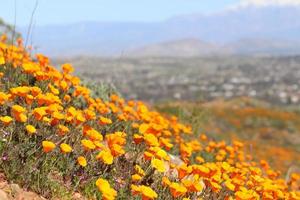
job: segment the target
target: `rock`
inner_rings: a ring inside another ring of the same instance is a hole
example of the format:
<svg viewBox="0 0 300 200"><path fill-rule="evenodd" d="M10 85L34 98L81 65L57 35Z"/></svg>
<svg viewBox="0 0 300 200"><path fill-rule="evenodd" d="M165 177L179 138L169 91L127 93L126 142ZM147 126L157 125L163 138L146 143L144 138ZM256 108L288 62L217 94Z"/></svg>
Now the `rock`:
<svg viewBox="0 0 300 200"><path fill-rule="evenodd" d="M76 200L80 200L83 199L80 193L75 193L72 195L72 199Z"/></svg>
<svg viewBox="0 0 300 200"><path fill-rule="evenodd" d="M9 199L7 195L4 191L0 189L0 200L9 200Z"/></svg>
<svg viewBox="0 0 300 200"><path fill-rule="evenodd" d="M28 192L25 191L21 192L15 197L15 200L42 200L38 195L32 192Z"/></svg>
<svg viewBox="0 0 300 200"><path fill-rule="evenodd" d="M10 186L12 195L15 197L16 196L21 192L22 192L22 190L19 185L15 184L11 184Z"/></svg>
<svg viewBox="0 0 300 200"><path fill-rule="evenodd" d="M4 189L4 188L8 187L8 183L5 181L1 182L0 183L0 189Z"/></svg>

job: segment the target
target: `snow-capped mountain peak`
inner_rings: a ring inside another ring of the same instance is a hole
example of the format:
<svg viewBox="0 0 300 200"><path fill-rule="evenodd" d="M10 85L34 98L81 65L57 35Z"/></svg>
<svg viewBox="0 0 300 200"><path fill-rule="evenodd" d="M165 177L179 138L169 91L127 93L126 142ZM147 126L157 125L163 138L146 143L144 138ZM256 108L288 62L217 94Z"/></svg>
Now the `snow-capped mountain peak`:
<svg viewBox="0 0 300 200"><path fill-rule="evenodd" d="M235 8L235 9L239 8L250 7L259 7L276 6L300 6L300 0L242 0L237 4L232 6L231 8Z"/></svg>

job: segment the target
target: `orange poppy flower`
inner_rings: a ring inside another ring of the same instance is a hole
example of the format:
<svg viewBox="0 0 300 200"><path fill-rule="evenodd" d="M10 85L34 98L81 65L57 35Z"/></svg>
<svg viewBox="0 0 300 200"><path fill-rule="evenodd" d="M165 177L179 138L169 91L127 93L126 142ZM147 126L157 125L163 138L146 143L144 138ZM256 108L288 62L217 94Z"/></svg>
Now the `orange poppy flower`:
<svg viewBox="0 0 300 200"><path fill-rule="evenodd" d="M144 134L144 139L147 144L147 145L152 146L159 146L159 143L157 137L152 134Z"/></svg>
<svg viewBox="0 0 300 200"><path fill-rule="evenodd" d="M14 120L9 116L2 116L4 117L0 117L0 121L6 126L7 126Z"/></svg>
<svg viewBox="0 0 300 200"><path fill-rule="evenodd" d="M165 172L165 170L166 170L164 161L163 161L155 158L151 160L151 166L157 170L157 171L161 172Z"/></svg>
<svg viewBox="0 0 300 200"><path fill-rule="evenodd" d="M133 182L137 182L141 180L142 178L139 174L135 174L131 176L131 178Z"/></svg>
<svg viewBox="0 0 300 200"><path fill-rule="evenodd" d="M135 165L134 168L136 172L137 173L142 176L146 175L145 174L144 170L138 165Z"/></svg>
<svg viewBox="0 0 300 200"><path fill-rule="evenodd" d="M19 113L21 114L16 114L15 117L16 121L24 123L26 122L28 118L27 117L24 113Z"/></svg>
<svg viewBox="0 0 300 200"><path fill-rule="evenodd" d="M13 107L12 105L12 110L13 114L18 114L27 112L25 111L27 110L23 107L19 105L14 105Z"/></svg>
<svg viewBox="0 0 300 200"><path fill-rule="evenodd" d="M71 64L67 63L65 64L63 64L62 67L63 72L67 74L71 73L75 70L74 69Z"/></svg>
<svg viewBox="0 0 300 200"><path fill-rule="evenodd" d="M168 187L170 187L170 191L173 197L176 198L182 196L184 196L186 194L187 190L184 186L178 183L174 182Z"/></svg>
<svg viewBox="0 0 300 200"><path fill-rule="evenodd" d="M157 198L158 196L156 192L151 188L147 186L142 185L141 187L140 185L140 189L142 196L142 200L152 200Z"/></svg>
<svg viewBox="0 0 300 200"><path fill-rule="evenodd" d="M134 139L135 144L140 144L143 140L143 136L138 134L134 134L133 137L133 141Z"/></svg>
<svg viewBox="0 0 300 200"><path fill-rule="evenodd" d="M63 136L64 135L68 133L69 132L69 128L63 125L58 125L58 131L59 135Z"/></svg>
<svg viewBox="0 0 300 200"><path fill-rule="evenodd" d="M112 123L111 119L107 118L101 116L99 120L99 124L102 125L108 125Z"/></svg>
<svg viewBox="0 0 300 200"><path fill-rule="evenodd" d="M90 140L84 139L80 141L82 142L81 143L85 150L92 150L96 148L96 147L92 141Z"/></svg>
<svg viewBox="0 0 300 200"><path fill-rule="evenodd" d="M112 188L110 186L109 182L107 180L100 178L96 181L96 185L101 193L102 193L102 196L103 200L114 200L117 195L117 192Z"/></svg>
<svg viewBox="0 0 300 200"><path fill-rule="evenodd" d="M96 159L100 160L104 163L108 165L111 165L113 162L113 156L110 151L110 150L105 149L101 151L100 151L96 157Z"/></svg>
<svg viewBox="0 0 300 200"><path fill-rule="evenodd" d="M87 162L85 158L86 157L81 156L80 155L77 159L78 164L83 167L86 167L87 166Z"/></svg>
<svg viewBox="0 0 300 200"><path fill-rule="evenodd" d="M26 128L26 129L29 134L33 134L36 133L36 128L35 127L31 125L27 125Z"/></svg>
<svg viewBox="0 0 300 200"><path fill-rule="evenodd" d="M42 142L43 150L46 154L47 153L52 151L56 146L53 142L49 141L44 141Z"/></svg>
<svg viewBox="0 0 300 200"><path fill-rule="evenodd" d="M102 141L103 139L102 133L101 135L98 131L94 130L96 129L92 129L90 130L89 130L85 133L87 133L87 138L88 136L90 140L95 141Z"/></svg>
<svg viewBox="0 0 300 200"><path fill-rule="evenodd" d="M60 145L61 152L64 153L68 153L72 152L72 150L71 146L67 145L69 144L63 143Z"/></svg>

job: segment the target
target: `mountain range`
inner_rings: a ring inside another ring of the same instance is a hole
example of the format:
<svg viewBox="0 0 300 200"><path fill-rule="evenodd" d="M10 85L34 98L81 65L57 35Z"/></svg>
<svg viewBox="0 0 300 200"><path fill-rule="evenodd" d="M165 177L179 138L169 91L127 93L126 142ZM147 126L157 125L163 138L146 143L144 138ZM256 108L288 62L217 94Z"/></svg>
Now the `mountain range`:
<svg viewBox="0 0 300 200"><path fill-rule="evenodd" d="M50 25L33 27L32 33L29 38L31 42L39 52L45 53L52 56L69 56L82 55L105 56L197 56L239 54L264 55L287 55L300 53L300 10L300 6L287 4L281 5L270 5L258 6L250 4L223 10L219 12L208 14L196 14L177 16L161 22L85 22L63 25ZM27 27L19 27L19 31L26 37Z"/></svg>

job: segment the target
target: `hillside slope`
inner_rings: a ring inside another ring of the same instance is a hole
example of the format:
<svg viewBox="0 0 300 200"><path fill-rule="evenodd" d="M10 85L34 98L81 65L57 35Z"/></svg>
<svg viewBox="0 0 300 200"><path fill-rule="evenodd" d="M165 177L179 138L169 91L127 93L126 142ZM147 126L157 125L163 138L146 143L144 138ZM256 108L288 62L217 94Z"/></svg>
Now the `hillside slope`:
<svg viewBox="0 0 300 200"><path fill-rule="evenodd" d="M0 17L0 35L4 36L4 34L6 38L7 36L9 40L15 39L14 40L21 37L21 34L15 30L14 26L7 23L3 20Z"/></svg>
<svg viewBox="0 0 300 200"><path fill-rule="evenodd" d="M300 175L294 172L290 173L287 179L283 180L279 171L271 168L267 161L263 160L257 162L244 150L245 146L241 141L233 140L228 143L208 138L205 134L199 135L198 130L194 130L188 125L181 123L176 116L167 116L151 109L144 103L139 101L126 101L116 94L109 92L92 91L80 83L80 79L72 75L73 67L69 64L62 65L60 71L53 67L48 58L40 54L32 59L19 41L19 46L6 45L4 39L0 44L0 70L1 74L0 111L1 134L0 139L0 171L4 173L10 181L14 181L23 187L36 192L49 199L56 197L67 199L72 199L72 193L79 191L89 199L153 199L286 199L300 199L299 185Z"/></svg>
<svg viewBox="0 0 300 200"><path fill-rule="evenodd" d="M184 102L160 104L157 107L160 111L180 116L180 119L188 123L192 124L193 128L202 132L209 133L210 136L216 139L221 139L228 141L235 139L244 141L247 152L257 159L264 159L271 163L277 169L279 169L283 172L287 172L291 167L300 166L300 126L299 128L300 117L298 109L291 109L283 107L277 107L264 102L249 98L236 98L231 100L218 100L207 102L198 103ZM276 152L276 157L272 155Z"/></svg>
<svg viewBox="0 0 300 200"><path fill-rule="evenodd" d="M130 51L126 54L127 56L134 57L138 56L145 57L190 57L220 55L224 55L232 53L229 50L223 49L219 46L205 42L195 39L183 39L181 40L165 42L157 44L150 45Z"/></svg>

